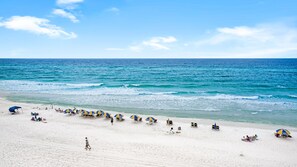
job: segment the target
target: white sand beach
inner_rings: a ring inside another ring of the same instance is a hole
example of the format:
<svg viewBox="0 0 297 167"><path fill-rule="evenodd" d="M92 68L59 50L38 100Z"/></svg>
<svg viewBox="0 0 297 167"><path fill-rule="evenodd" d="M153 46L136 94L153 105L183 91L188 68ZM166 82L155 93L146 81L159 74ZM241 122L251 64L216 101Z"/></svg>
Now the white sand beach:
<svg viewBox="0 0 297 167"><path fill-rule="evenodd" d="M158 119L158 123L151 125L146 124L146 121L136 123L129 118L131 114L122 113L125 117L125 121L121 122L115 120L112 126L110 121L103 118L84 118L78 115L72 116L59 113L52 109L45 110L46 105L18 103L9 101L2 98L0 102L0 166L5 167L20 166L24 167L29 166L53 166L57 167L64 166L74 167L87 166L192 166L267 166L287 166L297 167L297 129L292 127L242 123L194 119L169 118L173 120L175 131L179 125L183 128L180 134L167 134L171 127L166 125L166 117L154 116ZM293 138L287 139L282 139L274 137L274 131L279 128L285 128L291 131ZM47 123L30 121L31 117L30 112L38 112L40 116L47 119ZM14 105L18 105L23 107L23 111L18 114L12 115L8 112L8 108ZM259 136L259 140L252 142L245 142L241 141L242 136L256 134ZM87 152L84 148L85 144L85 137L88 137L92 150ZM220 125L221 131L215 131L211 130L211 125L215 122ZM199 127L194 129L189 126L192 121L197 122ZM33 109L38 106L41 110ZM114 115L117 112L110 112ZM148 116L143 116L144 119Z"/></svg>

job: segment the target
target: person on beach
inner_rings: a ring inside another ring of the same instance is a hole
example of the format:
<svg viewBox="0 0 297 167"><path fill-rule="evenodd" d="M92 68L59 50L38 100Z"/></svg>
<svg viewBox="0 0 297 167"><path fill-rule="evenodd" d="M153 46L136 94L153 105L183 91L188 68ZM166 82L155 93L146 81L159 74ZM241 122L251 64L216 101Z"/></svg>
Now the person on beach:
<svg viewBox="0 0 297 167"><path fill-rule="evenodd" d="M91 150L91 146L89 144L87 137L85 137L86 140L86 144L85 149L87 150Z"/></svg>
<svg viewBox="0 0 297 167"><path fill-rule="evenodd" d="M111 116L111 123L113 126L113 118Z"/></svg>
<svg viewBox="0 0 297 167"><path fill-rule="evenodd" d="M247 134L246 137L247 141L250 141L250 138Z"/></svg>
<svg viewBox="0 0 297 167"><path fill-rule="evenodd" d="M174 134L173 127L171 127L169 134L170 132L170 134Z"/></svg>

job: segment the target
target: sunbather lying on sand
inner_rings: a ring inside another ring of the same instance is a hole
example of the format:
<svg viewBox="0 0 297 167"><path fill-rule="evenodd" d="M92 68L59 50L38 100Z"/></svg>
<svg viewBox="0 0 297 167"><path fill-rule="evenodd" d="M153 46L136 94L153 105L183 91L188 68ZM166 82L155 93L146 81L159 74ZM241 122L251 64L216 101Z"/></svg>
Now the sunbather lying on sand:
<svg viewBox="0 0 297 167"><path fill-rule="evenodd" d="M257 140L258 135L257 137L256 133L254 136L247 136L249 135L243 136L242 141L251 142Z"/></svg>

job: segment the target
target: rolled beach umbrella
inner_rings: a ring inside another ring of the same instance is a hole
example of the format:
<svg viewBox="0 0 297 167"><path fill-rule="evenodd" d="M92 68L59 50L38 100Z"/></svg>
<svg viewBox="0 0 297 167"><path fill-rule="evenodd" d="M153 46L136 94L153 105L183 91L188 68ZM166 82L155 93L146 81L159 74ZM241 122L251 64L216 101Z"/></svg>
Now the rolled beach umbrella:
<svg viewBox="0 0 297 167"><path fill-rule="evenodd" d="M290 132L286 129L280 129L276 130L276 133L282 136L289 136L290 134Z"/></svg>
<svg viewBox="0 0 297 167"><path fill-rule="evenodd" d="M155 122L156 119L152 117L148 117L147 119L146 117L146 121Z"/></svg>
<svg viewBox="0 0 297 167"><path fill-rule="evenodd" d="M15 113L17 109L20 109L22 107L18 106L13 106L9 108L9 111L13 113Z"/></svg>
<svg viewBox="0 0 297 167"><path fill-rule="evenodd" d="M121 114L116 114L114 117L118 119L122 119L123 117L123 115Z"/></svg>
<svg viewBox="0 0 297 167"><path fill-rule="evenodd" d="M107 118L111 118L111 115L110 114L106 112L105 114L104 112L104 117Z"/></svg>

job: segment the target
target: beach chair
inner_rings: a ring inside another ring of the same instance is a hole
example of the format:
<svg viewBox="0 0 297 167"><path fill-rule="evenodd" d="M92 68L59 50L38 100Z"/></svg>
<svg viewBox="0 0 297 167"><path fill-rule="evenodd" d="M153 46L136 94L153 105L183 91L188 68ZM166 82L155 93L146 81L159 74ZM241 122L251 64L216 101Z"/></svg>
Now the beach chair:
<svg viewBox="0 0 297 167"><path fill-rule="evenodd" d="M191 127L196 128L198 127L197 124L198 123L192 122L191 123Z"/></svg>
<svg viewBox="0 0 297 167"><path fill-rule="evenodd" d="M212 124L212 129L215 130L219 130L219 125L218 127L215 123L213 126Z"/></svg>
<svg viewBox="0 0 297 167"><path fill-rule="evenodd" d="M31 116L38 116L40 114L36 112L31 112Z"/></svg>
<svg viewBox="0 0 297 167"><path fill-rule="evenodd" d="M168 119L166 122L166 124L170 126L173 125L173 121Z"/></svg>

